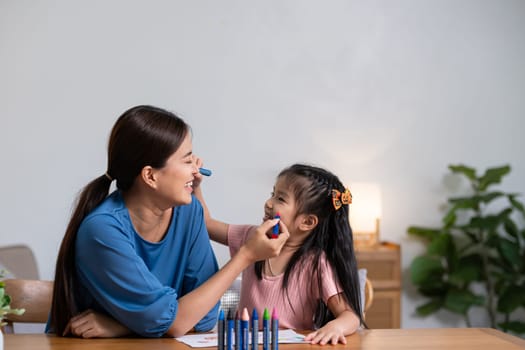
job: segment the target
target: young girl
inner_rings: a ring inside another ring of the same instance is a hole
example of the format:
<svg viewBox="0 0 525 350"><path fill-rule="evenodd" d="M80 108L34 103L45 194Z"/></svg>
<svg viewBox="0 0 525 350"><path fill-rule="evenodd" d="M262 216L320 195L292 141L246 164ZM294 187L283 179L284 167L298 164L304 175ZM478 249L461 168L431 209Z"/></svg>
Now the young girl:
<svg viewBox="0 0 525 350"><path fill-rule="evenodd" d="M327 344L346 343L345 336L352 334L361 324L366 327L362 315L357 267L353 248L352 233L348 219L348 205L351 201L351 195L336 176L321 168L300 164L296 164L284 169L278 176L271 197L265 202L263 222L269 220L279 214L281 228L288 229L290 236L278 256L257 262L243 271L240 304L241 308L246 307L250 310L255 307L260 315L263 308L275 306L279 313L279 327L303 330L314 329L314 317L319 305L319 299L325 303L335 318L325 324L319 329L307 335L305 339L312 343ZM253 234L256 226L229 225L212 218L203 198L202 193L197 180L195 194L203 204L206 223L211 239L229 246L231 254L235 254L246 239Z"/></svg>

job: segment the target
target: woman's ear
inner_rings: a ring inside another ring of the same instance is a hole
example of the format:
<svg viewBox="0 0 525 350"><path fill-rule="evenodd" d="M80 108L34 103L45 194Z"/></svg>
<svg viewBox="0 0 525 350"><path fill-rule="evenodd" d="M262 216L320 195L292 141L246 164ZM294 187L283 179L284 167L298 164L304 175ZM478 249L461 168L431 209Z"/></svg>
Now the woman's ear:
<svg viewBox="0 0 525 350"><path fill-rule="evenodd" d="M319 220L317 216L313 214L308 214L303 217L299 226L300 229L304 231L310 231L314 229L317 225Z"/></svg>
<svg viewBox="0 0 525 350"><path fill-rule="evenodd" d="M143 182L148 186L154 188L156 188L156 184L155 169L150 166L145 166L141 171L140 176Z"/></svg>

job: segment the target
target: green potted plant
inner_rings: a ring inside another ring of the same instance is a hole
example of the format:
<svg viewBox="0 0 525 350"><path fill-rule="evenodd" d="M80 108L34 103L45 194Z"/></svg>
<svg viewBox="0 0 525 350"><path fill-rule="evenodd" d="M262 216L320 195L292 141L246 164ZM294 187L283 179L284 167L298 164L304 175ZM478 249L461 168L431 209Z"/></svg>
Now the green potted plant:
<svg viewBox="0 0 525 350"><path fill-rule="evenodd" d="M474 168L463 165L449 165L450 172L468 180L471 192L467 195L448 198L448 207L442 219L442 226L433 228L416 226L408 227L408 233L422 238L428 243L426 252L413 260L410 267L411 279L420 294L427 299L425 303L417 307L416 312L423 317L444 309L464 317L467 326L473 325L468 310L481 308L486 313L490 327L512 332L521 335L525 334L525 230L524 225L525 207L516 194L492 189L511 169L509 165L487 169L482 175L478 175Z"/></svg>
<svg viewBox="0 0 525 350"><path fill-rule="evenodd" d="M24 309L15 309L11 308L10 303L11 305L11 300L10 296L5 293L5 284L3 280L4 271L0 271L0 350L4 350L3 341L3 333L1 328L6 324L3 322L5 315L10 314L22 315L25 311Z"/></svg>

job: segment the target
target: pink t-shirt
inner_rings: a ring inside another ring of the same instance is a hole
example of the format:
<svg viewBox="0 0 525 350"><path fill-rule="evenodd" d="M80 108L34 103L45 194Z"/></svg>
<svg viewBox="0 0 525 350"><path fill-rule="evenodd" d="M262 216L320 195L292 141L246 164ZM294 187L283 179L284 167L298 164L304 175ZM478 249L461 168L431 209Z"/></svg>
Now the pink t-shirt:
<svg viewBox="0 0 525 350"><path fill-rule="evenodd" d="M280 287L285 273L274 276L267 276L263 273L262 279L258 281L253 265L245 269L242 274L241 292L239 310L245 307L251 312L255 306L259 316L259 324L261 328L264 308L268 308L270 315L274 306L279 314L279 327L300 330L313 330L313 318L319 297L319 290L317 284L317 274L313 273L309 262L303 260L290 276L288 282L288 293L284 292ZM241 246L256 227L247 225L229 225L228 236L228 242L231 256L235 255ZM323 277L323 299L325 303L331 297L343 291L337 282L331 267L323 257L321 263L321 273Z"/></svg>

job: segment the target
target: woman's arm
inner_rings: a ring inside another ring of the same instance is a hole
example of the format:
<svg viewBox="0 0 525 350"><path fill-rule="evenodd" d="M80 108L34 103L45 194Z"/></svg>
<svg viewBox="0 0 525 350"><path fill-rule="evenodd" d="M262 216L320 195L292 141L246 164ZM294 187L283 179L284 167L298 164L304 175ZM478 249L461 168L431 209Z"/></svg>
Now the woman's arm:
<svg viewBox="0 0 525 350"><path fill-rule="evenodd" d="M64 337L70 333L73 335L84 338L109 338L120 337L132 334L132 331L127 328L111 317L94 311L89 309L71 318L63 334Z"/></svg>
<svg viewBox="0 0 525 350"><path fill-rule="evenodd" d="M212 309L237 276L247 267L255 262L269 257L278 255L289 235L287 228L281 223L282 232L277 239L271 239L265 234L279 221L276 219L267 221L257 228L255 232L234 257L220 270L199 287L179 299L176 317L165 335L173 337L182 336L192 329L203 316ZM64 334L70 333L76 336L87 338L118 337L134 333L111 317L91 310L87 310L71 319Z"/></svg>
<svg viewBox="0 0 525 350"><path fill-rule="evenodd" d="M268 220L258 227L245 244L240 248L239 252L214 275L196 289L180 298L178 301L178 308L176 317L166 334L166 335L175 337L182 336L192 329L195 325L217 302L236 278L246 268L257 261L278 255L289 235L288 230L282 222L280 226L283 231L277 239L271 239L267 236L267 232L278 222L278 219Z"/></svg>
<svg viewBox="0 0 525 350"><path fill-rule="evenodd" d="M328 300L328 307L332 313L336 318L325 325L316 331L309 333L304 339L312 344L318 344L323 345L330 343L334 345L340 342L346 345L346 340L345 336L349 335L355 332L359 326L360 322L357 316L346 302L343 293L332 296Z"/></svg>

